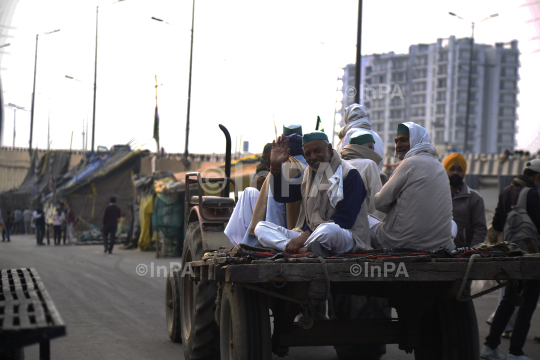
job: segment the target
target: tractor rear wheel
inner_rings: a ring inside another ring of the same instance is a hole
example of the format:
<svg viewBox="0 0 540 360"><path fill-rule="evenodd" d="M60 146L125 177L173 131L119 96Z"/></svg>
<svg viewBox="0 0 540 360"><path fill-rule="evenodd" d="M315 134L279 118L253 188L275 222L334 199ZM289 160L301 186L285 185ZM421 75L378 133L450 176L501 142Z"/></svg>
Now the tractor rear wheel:
<svg viewBox="0 0 540 360"><path fill-rule="evenodd" d="M238 285L234 286L228 282L224 287L221 299L220 328L221 359L228 360L270 360L272 356L271 334L269 310L267 297L258 292L244 288Z"/></svg>
<svg viewBox="0 0 540 360"><path fill-rule="evenodd" d="M217 283L213 282L208 283L199 281L192 281L188 275L181 277L181 321L182 327L181 334L185 360L210 360L219 359L219 329L215 320L215 315L217 292ZM201 232L199 222L189 223L185 240L183 245L182 264L184 268L188 262L202 260L204 253Z"/></svg>

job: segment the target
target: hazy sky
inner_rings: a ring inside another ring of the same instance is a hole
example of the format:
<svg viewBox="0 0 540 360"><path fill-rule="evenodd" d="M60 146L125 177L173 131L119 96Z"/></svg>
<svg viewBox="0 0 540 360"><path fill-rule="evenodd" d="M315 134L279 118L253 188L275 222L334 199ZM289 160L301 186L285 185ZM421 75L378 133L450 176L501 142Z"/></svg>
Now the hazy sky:
<svg viewBox="0 0 540 360"><path fill-rule="evenodd" d="M47 148L47 120L50 113L52 148L69 148L73 131L73 148L81 149L83 121L92 121L92 92L94 68L96 5L100 5L96 127L96 146L126 143L134 138L137 145L155 151L156 145L152 138L155 97L154 78L158 75L158 95L161 124L161 144L167 152L183 152L185 141L191 14L191 1L153 0L126 0L122 2L81 0L19 0L10 25L17 29L9 31L11 45L1 59L4 100L30 109L36 34L61 28L60 32L40 37L35 112L34 147ZM282 124L289 122L301 123L306 131L314 129L317 115L321 116L327 132L331 133L335 105L338 68L355 61L358 0L316 1L258 1L196 0L191 112L190 153L224 153L226 143L217 124L224 124L231 132L234 149L236 136L250 142L250 152L259 152L274 136L273 115L280 131ZM491 44L518 39L521 53L518 135L518 148L536 151L540 146L540 116L538 112L536 87L540 82L540 21L540 1L530 0L479 1L469 0L436 1L364 0L362 50L364 54L389 52L406 53L411 44L434 42L439 38L470 36L470 24L447 14L451 11L475 22L497 12L501 16L476 25L475 42ZM16 146L27 146L31 113L18 110ZM7 109L2 144L12 146L13 110ZM170 25L151 20L152 16L166 20ZM65 75L73 76L83 82L66 79Z"/></svg>

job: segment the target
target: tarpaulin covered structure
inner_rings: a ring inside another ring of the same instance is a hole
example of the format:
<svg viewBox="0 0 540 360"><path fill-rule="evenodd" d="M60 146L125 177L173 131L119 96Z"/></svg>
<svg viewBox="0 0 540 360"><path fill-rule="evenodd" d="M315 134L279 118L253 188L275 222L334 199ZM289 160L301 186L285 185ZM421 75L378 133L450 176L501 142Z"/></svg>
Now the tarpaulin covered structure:
<svg viewBox="0 0 540 360"><path fill-rule="evenodd" d="M13 210L17 208L24 209L28 207L31 201L35 202L46 196L54 190L55 184L58 184L69 169L71 154L69 151L51 150L46 153L38 160L37 151L34 152L30 168L22 184L17 188L0 193L0 207L3 213L8 210Z"/></svg>
<svg viewBox="0 0 540 360"><path fill-rule="evenodd" d="M75 213L77 218L75 225L75 230L87 229L91 225L102 228L102 217L104 209L110 202L112 196L116 197L116 204L120 207L123 218L125 215L127 224L131 223L132 212L131 208L135 193L132 179L134 174L139 173L141 157L148 155L148 151L121 151L110 153L99 153L90 155L74 168L62 177L62 185L56 188L55 194L49 194L47 201L54 202L61 199L67 201Z"/></svg>

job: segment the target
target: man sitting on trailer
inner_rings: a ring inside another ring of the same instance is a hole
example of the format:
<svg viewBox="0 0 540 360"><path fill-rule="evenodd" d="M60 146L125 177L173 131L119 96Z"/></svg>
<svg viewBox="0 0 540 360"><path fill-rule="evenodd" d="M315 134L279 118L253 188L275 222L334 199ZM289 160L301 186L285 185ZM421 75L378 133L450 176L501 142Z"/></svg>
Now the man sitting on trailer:
<svg viewBox="0 0 540 360"><path fill-rule="evenodd" d="M339 153L345 146L349 144L352 136L354 134L358 131L366 131L372 134L374 141L374 146L373 150L381 157L377 164L381 178L382 184L386 183L387 177L382 172L383 168L384 148L382 140L376 132L372 130L372 125L368 116L367 111L363 105L356 104L352 104L346 108L343 119L345 126L339 131L338 136L340 139L336 147Z"/></svg>
<svg viewBox="0 0 540 360"><path fill-rule="evenodd" d="M451 195L448 189L449 183L448 176L445 169L437 159L435 150L429 141L429 135L423 127L411 122L398 124L397 134L395 139L396 149L396 156L402 161L394 171L390 179L375 196L375 206L377 210L387 214L385 219L371 228L373 246L387 248L405 248L427 250L437 250L441 248L452 250L456 247L452 240L452 202Z"/></svg>
<svg viewBox="0 0 540 360"><path fill-rule="evenodd" d="M374 145L376 141L370 132L363 130L358 130L351 135L349 143L340 152L341 158L347 162L358 170L366 188L367 192L367 196L365 201L368 213L380 220L384 218L385 214L376 210L374 198L376 193L380 191L382 187L381 179L379 175L379 171L377 164L383 159L374 150Z"/></svg>
<svg viewBox="0 0 540 360"><path fill-rule="evenodd" d="M270 169L274 179L271 185L275 200L284 204L301 200L300 212L296 226L293 230L265 221L260 221L255 228L255 233L261 245L290 253L305 253L311 244L315 244L324 253L344 253L356 250L371 249L368 228L367 207L362 205L367 193L359 171L340 158L339 154L334 150L323 132L316 131L304 135L302 140L304 155L309 167L292 179L287 179L287 174L282 172L282 164L290 157L289 140L281 137L273 144L270 161Z"/></svg>
<svg viewBox="0 0 540 360"><path fill-rule="evenodd" d="M283 204L275 202L268 185L270 181L271 174L267 173L259 189L252 187L247 187L241 195L225 230L225 233L235 246L241 243L254 246L257 241L254 232L255 227L258 222L264 220L270 221L285 227L289 224L293 223L289 228L293 228L296 223L296 218L298 215L299 204ZM291 155L288 161L284 165L293 176L300 172L307 165L305 162L302 149L302 137L294 132L290 132L285 136L289 139L291 146ZM284 125L284 134L287 134L286 129ZM301 133L301 126L299 130Z"/></svg>

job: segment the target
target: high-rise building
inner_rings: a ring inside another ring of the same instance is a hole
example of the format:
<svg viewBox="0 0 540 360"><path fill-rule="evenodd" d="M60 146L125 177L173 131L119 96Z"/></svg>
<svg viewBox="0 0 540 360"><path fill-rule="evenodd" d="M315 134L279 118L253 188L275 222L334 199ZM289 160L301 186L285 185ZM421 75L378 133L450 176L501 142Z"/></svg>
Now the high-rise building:
<svg viewBox="0 0 540 360"><path fill-rule="evenodd" d="M385 148L393 152L393 143L398 123L412 121L426 128L434 145L439 152L464 150L468 90L469 84L470 38L457 39L453 36L448 39L439 39L433 44L420 44L410 46L408 55L391 53L362 56L362 85L360 101L367 109L373 126L385 143ZM469 118L468 125L469 132L467 150L474 153L500 153L507 149L512 151L515 145L518 80L519 57L518 42L514 41L506 44L498 43L493 46L482 44L474 44L472 63ZM354 64L344 67L343 84L342 117L346 107L354 102Z"/></svg>

